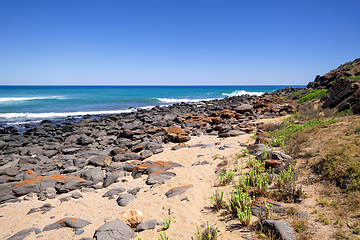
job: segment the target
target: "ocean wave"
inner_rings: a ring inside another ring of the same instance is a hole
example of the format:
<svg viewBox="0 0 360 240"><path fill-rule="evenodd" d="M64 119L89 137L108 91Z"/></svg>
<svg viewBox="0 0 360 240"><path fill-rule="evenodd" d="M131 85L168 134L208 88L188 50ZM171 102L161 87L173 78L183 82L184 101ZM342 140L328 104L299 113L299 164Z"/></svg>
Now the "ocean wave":
<svg viewBox="0 0 360 240"><path fill-rule="evenodd" d="M244 90L237 90L229 94L225 93L222 93L222 95L230 97L243 95L247 94L250 95L254 95L259 96L265 93L263 92L248 92Z"/></svg>
<svg viewBox="0 0 360 240"><path fill-rule="evenodd" d="M215 100L215 98L201 99L185 99L187 98L182 99L166 98L155 98L161 102L166 103L183 103L181 102L188 103L197 103L203 101L208 101Z"/></svg>
<svg viewBox="0 0 360 240"><path fill-rule="evenodd" d="M54 99L60 99L58 100L66 99L65 97L61 96L50 96L46 97L0 97L0 102L9 102L26 101L37 100Z"/></svg>
<svg viewBox="0 0 360 240"><path fill-rule="evenodd" d="M136 111L136 109L132 108L131 109L123 110L116 110L98 111L68 112L63 112L57 113L53 112L45 113L4 113L0 114L0 118L11 119L48 119L60 117L76 116L93 115L114 114L126 113L130 113Z"/></svg>

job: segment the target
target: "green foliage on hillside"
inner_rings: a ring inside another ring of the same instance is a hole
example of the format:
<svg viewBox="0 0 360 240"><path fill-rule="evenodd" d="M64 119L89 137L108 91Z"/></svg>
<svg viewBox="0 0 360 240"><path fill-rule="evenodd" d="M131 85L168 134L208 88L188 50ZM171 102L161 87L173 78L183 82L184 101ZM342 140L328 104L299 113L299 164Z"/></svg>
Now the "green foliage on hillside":
<svg viewBox="0 0 360 240"><path fill-rule="evenodd" d="M309 90L306 94L299 98L300 99L296 102L303 102L311 100L313 101L318 100L322 97L326 95L327 91L327 89L311 89L313 90Z"/></svg>

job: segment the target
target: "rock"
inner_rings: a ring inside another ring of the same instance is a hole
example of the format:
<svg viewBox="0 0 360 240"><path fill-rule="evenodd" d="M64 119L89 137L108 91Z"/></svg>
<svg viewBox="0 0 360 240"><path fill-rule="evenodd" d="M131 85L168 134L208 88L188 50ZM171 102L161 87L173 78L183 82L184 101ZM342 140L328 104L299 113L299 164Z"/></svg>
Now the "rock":
<svg viewBox="0 0 360 240"><path fill-rule="evenodd" d="M135 195L139 192L141 188L140 187L136 187L132 189L127 191L129 194Z"/></svg>
<svg viewBox="0 0 360 240"><path fill-rule="evenodd" d="M191 166L196 166L210 164L210 162L205 160L203 161L199 161L192 164Z"/></svg>
<svg viewBox="0 0 360 240"><path fill-rule="evenodd" d="M78 140L77 143L80 145L88 145L94 143L95 143L95 139L91 137L84 135L85 136L81 136Z"/></svg>
<svg viewBox="0 0 360 240"><path fill-rule="evenodd" d="M70 166L66 167L63 171L63 173L70 173L75 172L79 169L75 166Z"/></svg>
<svg viewBox="0 0 360 240"><path fill-rule="evenodd" d="M43 192L46 198L50 199L54 199L56 196L57 192L55 188L49 187L51 188L46 188L45 192L44 190Z"/></svg>
<svg viewBox="0 0 360 240"><path fill-rule="evenodd" d="M151 174L153 172L161 170L164 171L168 170L174 167L183 167L182 165L171 161L157 161L149 165L149 166L146 171L147 174Z"/></svg>
<svg viewBox="0 0 360 240"><path fill-rule="evenodd" d="M107 177L103 183L102 187L105 188L118 181L119 175L119 173L115 172L111 173L107 176Z"/></svg>
<svg viewBox="0 0 360 240"><path fill-rule="evenodd" d="M122 222L118 220L115 220L107 222L95 231L93 238L93 240L130 240L135 235L133 231L129 226Z"/></svg>
<svg viewBox="0 0 360 240"><path fill-rule="evenodd" d="M67 227L77 229L83 228L88 225L92 223L91 222L78 218L71 218L67 217L67 218L62 219L52 224L46 226L43 230L44 231L48 231L61 228Z"/></svg>
<svg viewBox="0 0 360 240"><path fill-rule="evenodd" d="M56 182L55 188L57 191L58 192L62 193L66 193L73 190L78 189L82 187L87 187L91 185L93 183L90 181L86 181L86 180L76 176L68 176L68 178L64 181L62 181Z"/></svg>
<svg viewBox="0 0 360 240"><path fill-rule="evenodd" d="M124 219L124 223L131 227L131 228L135 228L135 227L142 222L143 218L143 214L138 210L131 209L129 210L123 214L122 218Z"/></svg>
<svg viewBox="0 0 360 240"><path fill-rule="evenodd" d="M139 232L142 231L146 230L155 229L157 222L156 218L151 220L145 221L141 223L136 227L135 231Z"/></svg>
<svg viewBox="0 0 360 240"><path fill-rule="evenodd" d="M17 183L13 188L13 192L18 196L26 195L31 192L38 193L42 190L53 187L59 192L67 192L81 187L87 184L86 180L79 177L70 175L71 176L56 174L53 175L45 176L44 177L40 176L36 176L29 178Z"/></svg>
<svg viewBox="0 0 360 240"><path fill-rule="evenodd" d="M71 197L75 199L77 199L82 198L82 197L81 193L77 192L75 192L71 194Z"/></svg>
<svg viewBox="0 0 360 240"><path fill-rule="evenodd" d="M32 228L25 229L18 232L9 238L6 239L9 240L21 240L25 238L31 234L33 232L35 232L36 235L40 233L41 231L41 230L35 227L30 227Z"/></svg>
<svg viewBox="0 0 360 240"><path fill-rule="evenodd" d="M146 172L148 167L152 164L154 163L152 162L144 162L134 167L134 169L133 169L131 174L134 179L137 178L142 177L140 176Z"/></svg>
<svg viewBox="0 0 360 240"><path fill-rule="evenodd" d="M50 211L50 210L54 208L51 204L47 203L42 206L37 208L33 208L29 210L29 212L25 215L29 215L29 214L37 212L41 212L43 214Z"/></svg>
<svg viewBox="0 0 360 240"><path fill-rule="evenodd" d="M242 114L246 112L252 113L253 109L253 106L250 104L241 104L241 105L236 107L235 110L238 113Z"/></svg>
<svg viewBox="0 0 360 240"><path fill-rule="evenodd" d="M148 150L144 150L140 155L141 156L141 160L143 160L153 155L152 151Z"/></svg>
<svg viewBox="0 0 360 240"><path fill-rule="evenodd" d="M85 232L84 231L83 229L82 229L78 229L77 231L76 229L75 235L80 235Z"/></svg>
<svg viewBox="0 0 360 240"><path fill-rule="evenodd" d="M9 200L14 199L16 198L13 191L12 190L16 183L2 183L4 184L0 184L0 203L2 203Z"/></svg>
<svg viewBox="0 0 360 240"><path fill-rule="evenodd" d="M113 157L113 161L116 162L124 162L130 160L141 160L141 156L139 154L131 152L120 152L120 153L114 156Z"/></svg>
<svg viewBox="0 0 360 240"><path fill-rule="evenodd" d="M245 132L238 130L229 130L231 131L227 132L230 136L231 137L233 137L246 134Z"/></svg>
<svg viewBox="0 0 360 240"><path fill-rule="evenodd" d="M221 111L221 116L219 116L223 119L228 119L233 118L235 117L235 113L232 111L228 109L225 109Z"/></svg>
<svg viewBox="0 0 360 240"><path fill-rule="evenodd" d="M104 173L101 169L97 168L92 168L94 169L89 169L81 172L80 176L84 179L91 181L95 184L97 184L99 182L103 182L104 180Z"/></svg>
<svg viewBox="0 0 360 240"><path fill-rule="evenodd" d="M256 156L261 154L265 151L264 150L268 151L270 150L269 147L263 144L255 144L247 146L247 148L250 154L256 155Z"/></svg>
<svg viewBox="0 0 360 240"><path fill-rule="evenodd" d="M182 142L186 142L190 140L191 140L191 138L188 133L185 132L185 131L178 127L174 126L170 126L167 131L167 134L164 139L165 144L167 142L173 142L177 143Z"/></svg>
<svg viewBox="0 0 360 240"><path fill-rule="evenodd" d="M117 195L125 191L126 191L126 189L122 187L115 187L105 193L102 197L112 197L113 195Z"/></svg>
<svg viewBox="0 0 360 240"><path fill-rule="evenodd" d="M281 213L284 211L280 204L280 203L270 199L262 197L258 197L254 202L251 207L251 211L253 216L258 216L260 212L261 217L262 216L265 216L267 210L264 204L264 202L265 200L267 204L271 205L273 213Z"/></svg>
<svg viewBox="0 0 360 240"><path fill-rule="evenodd" d="M95 166L105 167L110 165L112 161L112 158L106 154L101 154L97 155L94 155L88 158L88 164Z"/></svg>
<svg viewBox="0 0 360 240"><path fill-rule="evenodd" d="M165 194L167 197L168 198L170 198L185 192L190 188L194 187L192 186L194 185L191 184L187 185L179 187L172 188L168 190Z"/></svg>
<svg viewBox="0 0 360 240"><path fill-rule="evenodd" d="M65 197L63 198L59 198L59 199L61 203L66 201L70 201L70 197Z"/></svg>
<svg viewBox="0 0 360 240"><path fill-rule="evenodd" d="M161 184L165 183L165 180L168 180L177 175L175 173L166 171L159 170L154 172L153 172L150 174L149 174L147 179L146 182L147 185L153 185L158 183Z"/></svg>
<svg viewBox="0 0 360 240"><path fill-rule="evenodd" d="M288 222L284 221L274 220L266 220L262 222L262 227L265 231L266 232L267 231L271 232L271 236L274 236L275 238L276 239L291 240L295 239L295 233Z"/></svg>
<svg viewBox="0 0 360 240"><path fill-rule="evenodd" d="M125 206L131 201L135 198L136 198L136 196L127 194L123 194L119 196L116 201L117 201L118 205L121 206Z"/></svg>

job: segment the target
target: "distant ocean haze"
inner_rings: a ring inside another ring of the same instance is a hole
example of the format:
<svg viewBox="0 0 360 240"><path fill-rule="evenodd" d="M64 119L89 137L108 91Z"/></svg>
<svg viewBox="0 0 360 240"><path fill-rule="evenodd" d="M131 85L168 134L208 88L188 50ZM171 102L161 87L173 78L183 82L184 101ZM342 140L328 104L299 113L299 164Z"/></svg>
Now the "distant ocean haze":
<svg viewBox="0 0 360 240"><path fill-rule="evenodd" d="M59 120L68 117L80 118L86 115L116 114L130 112L134 111L138 108L150 108L160 105L166 105L183 102L188 103L194 103L209 100L219 99L243 94L260 95L266 92L271 92L287 86L0 86L0 125L5 126L13 126L17 129L17 125L37 123L43 120Z"/></svg>

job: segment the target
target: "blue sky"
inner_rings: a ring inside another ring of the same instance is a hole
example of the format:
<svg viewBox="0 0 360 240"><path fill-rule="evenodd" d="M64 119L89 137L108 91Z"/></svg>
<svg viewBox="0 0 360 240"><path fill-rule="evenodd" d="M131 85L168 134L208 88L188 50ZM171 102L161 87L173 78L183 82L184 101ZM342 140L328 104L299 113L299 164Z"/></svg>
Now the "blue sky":
<svg viewBox="0 0 360 240"><path fill-rule="evenodd" d="M322 75L344 63L360 57L360 28L360 0L303 0L299 1L291 0L244 1L240 0L154 0L45 0L2 0L0 6L0 85L305 85L318 74Z"/></svg>

